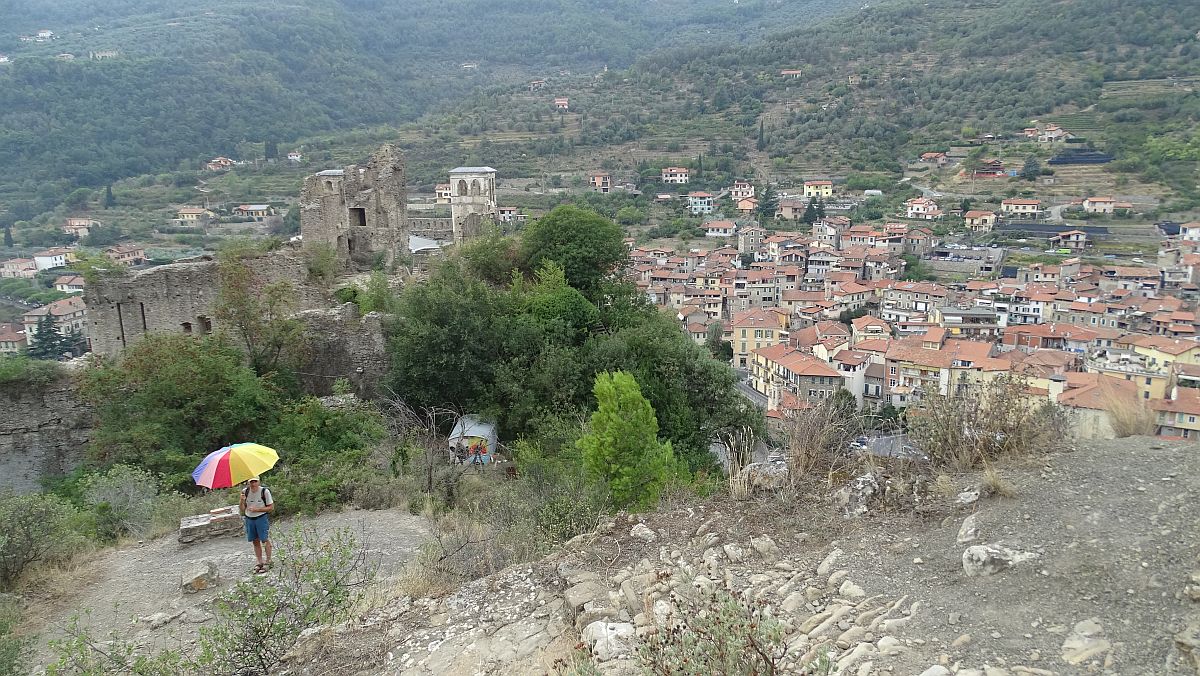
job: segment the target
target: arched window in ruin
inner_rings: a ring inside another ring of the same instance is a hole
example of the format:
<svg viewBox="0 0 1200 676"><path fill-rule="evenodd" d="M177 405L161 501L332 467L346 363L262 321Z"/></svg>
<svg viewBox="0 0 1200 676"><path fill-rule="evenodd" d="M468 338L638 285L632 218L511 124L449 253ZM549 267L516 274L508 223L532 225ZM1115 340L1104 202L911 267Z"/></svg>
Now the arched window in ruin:
<svg viewBox="0 0 1200 676"><path fill-rule="evenodd" d="M193 327L191 322L182 322L182 330L184 334L191 334L193 331Z"/></svg>
<svg viewBox="0 0 1200 676"><path fill-rule="evenodd" d="M476 179L471 181L470 196L480 196L480 182Z"/></svg>
<svg viewBox="0 0 1200 676"><path fill-rule="evenodd" d="M467 184L465 180L459 180L458 184L458 188L457 192L458 196L467 196Z"/></svg>
<svg viewBox="0 0 1200 676"><path fill-rule="evenodd" d="M327 180L326 183L326 188L331 192L334 188L334 182L331 180Z"/></svg>

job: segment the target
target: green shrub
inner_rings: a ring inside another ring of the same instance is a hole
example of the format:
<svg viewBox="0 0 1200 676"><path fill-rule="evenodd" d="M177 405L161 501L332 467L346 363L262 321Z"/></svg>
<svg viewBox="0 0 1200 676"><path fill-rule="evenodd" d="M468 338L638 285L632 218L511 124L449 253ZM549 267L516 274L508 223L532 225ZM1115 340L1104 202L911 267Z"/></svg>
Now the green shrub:
<svg viewBox="0 0 1200 676"><path fill-rule="evenodd" d="M14 630L19 623L20 613L17 604L13 602L5 601L0 603L0 676L7 676L22 673L22 668L28 665L25 658L33 642L30 637L15 635Z"/></svg>
<svg viewBox="0 0 1200 676"><path fill-rule="evenodd" d="M0 498L0 588L11 588L21 574L35 564L49 564L67 560L82 539L72 527L78 512L71 506L54 496L43 494L11 495Z"/></svg>
<svg viewBox="0 0 1200 676"><path fill-rule="evenodd" d="M141 537L149 531L153 522L157 496L159 492L157 479L147 471L125 465L116 465L106 472L88 475L81 482L81 492L85 505L94 513L97 535L103 539L110 540L125 536Z"/></svg>
<svg viewBox="0 0 1200 676"><path fill-rule="evenodd" d="M22 384L36 387L47 385L63 376L64 370L58 363L51 361L35 360L22 355L0 357L0 384Z"/></svg>
<svg viewBox="0 0 1200 676"><path fill-rule="evenodd" d="M694 674L724 674L728 676L772 676L783 673L781 666L787 651L784 627L757 601L739 601L727 592L719 590L684 603L669 626L659 626L657 631L648 635L638 647L637 657L645 672L670 676L690 676ZM814 665L798 673L829 673L815 670L821 668Z"/></svg>

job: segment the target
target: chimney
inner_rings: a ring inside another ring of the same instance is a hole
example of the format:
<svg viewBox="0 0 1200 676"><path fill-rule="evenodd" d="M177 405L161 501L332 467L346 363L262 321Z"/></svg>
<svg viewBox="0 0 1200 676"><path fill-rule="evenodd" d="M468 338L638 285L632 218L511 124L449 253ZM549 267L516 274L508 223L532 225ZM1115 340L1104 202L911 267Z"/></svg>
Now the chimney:
<svg viewBox="0 0 1200 676"><path fill-rule="evenodd" d="M778 377L773 376L767 388L768 394L767 411L780 410L782 400L782 385Z"/></svg>
<svg viewBox="0 0 1200 676"><path fill-rule="evenodd" d="M1049 378L1049 398L1052 403L1057 403L1059 398L1064 392L1066 388L1067 382L1066 378L1061 375L1054 375Z"/></svg>

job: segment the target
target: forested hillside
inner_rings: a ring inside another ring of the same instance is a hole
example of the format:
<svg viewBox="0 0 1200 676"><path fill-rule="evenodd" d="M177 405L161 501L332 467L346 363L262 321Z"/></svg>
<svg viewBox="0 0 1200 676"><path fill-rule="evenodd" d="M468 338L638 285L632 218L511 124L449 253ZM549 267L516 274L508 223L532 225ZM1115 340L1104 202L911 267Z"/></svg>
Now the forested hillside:
<svg viewBox="0 0 1200 676"><path fill-rule="evenodd" d="M416 0L295 0L287 3L214 0L180 3L167 0L0 0L0 15L7 19L0 35L0 52L13 60L0 66L0 165L10 170L0 186L0 202L9 208L5 221L22 220L50 207L78 185L99 186L119 177L195 166L201 157L235 153L237 142L292 141L309 134L409 121L441 103L455 100L484 85L555 76L572 69L596 72L605 65L624 67L649 51L673 44L731 44L761 36L766 26L793 25L850 5L849 0L768 1L674 0L646 3L633 0L501 0L488 2ZM52 29L58 37L42 43L20 42L18 36ZM88 55L101 50L119 50L117 57L93 61Z"/></svg>
<svg viewBox="0 0 1200 676"><path fill-rule="evenodd" d="M1139 147L1147 134L1186 132L1195 125L1200 110L1194 83L1120 105L1101 100L1105 82L1200 75L1200 4L1189 0L1146 0L1133 5L1122 0L933 0L877 4L823 25L780 33L759 44L714 50L709 45L658 53L639 62L633 72L645 82L670 82L676 90L698 94L711 110L722 111L747 100L767 101L763 144L775 158L821 151L842 158L849 167L894 168L899 151L925 142L944 142L978 133L1019 131L1031 118L1099 105L1105 113L1124 107L1137 110L1111 121L1139 123L1139 129L1116 140L1123 147ZM758 134L758 123L735 114L730 120L741 123L747 135ZM781 69L804 70L799 80L779 77Z"/></svg>

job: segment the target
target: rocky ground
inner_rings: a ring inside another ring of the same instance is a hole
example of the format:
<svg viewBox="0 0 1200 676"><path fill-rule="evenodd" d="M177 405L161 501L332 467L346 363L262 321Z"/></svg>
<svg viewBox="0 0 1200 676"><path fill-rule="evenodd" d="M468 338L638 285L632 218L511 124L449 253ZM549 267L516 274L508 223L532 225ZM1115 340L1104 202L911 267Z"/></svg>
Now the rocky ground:
<svg viewBox="0 0 1200 676"><path fill-rule="evenodd" d="M70 585L50 590L25 608L28 630L40 636L34 663L42 665L53 659L46 642L59 636L74 616L82 616L80 623L95 628L102 639L111 630L123 631L143 646L178 647L194 640L200 627L213 618L210 609L214 597L237 580L251 575L255 562L254 552L241 531L234 536L182 545L172 536L112 549L92 559L69 575ZM350 510L307 518L288 519L271 525L271 536L278 547L290 529L303 524L322 530L349 528L367 545L371 557L379 563L383 577L402 568L427 536L424 519L398 510L364 511ZM215 586L196 593L184 593L180 584L200 571L215 570Z"/></svg>
<svg viewBox="0 0 1200 676"><path fill-rule="evenodd" d="M849 507L862 503L866 512L847 519L847 501L824 496L786 500L770 496L742 502L721 498L611 521L546 559L471 582L445 598L400 599L340 627L325 628L299 643L286 665L292 674L545 674L584 645L603 673L638 673L632 654L641 636L680 619L695 600L718 588L765 605L787 627L786 673L994 676L1092 674L1200 674L1200 447L1150 439L1097 442L1075 451L999 468L1009 486L990 492L980 476L941 478L911 501L912 489L881 477L858 484L878 494L850 496Z"/></svg>

